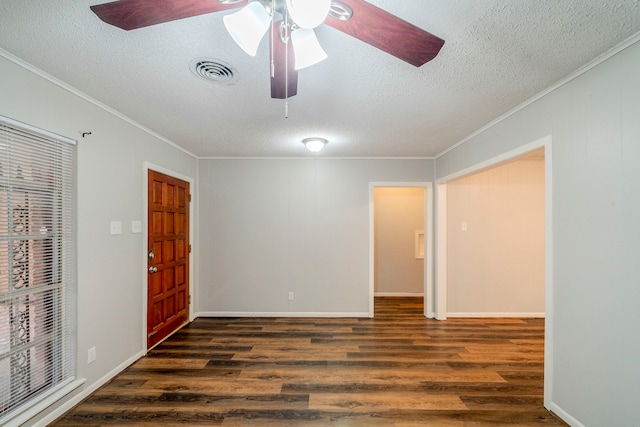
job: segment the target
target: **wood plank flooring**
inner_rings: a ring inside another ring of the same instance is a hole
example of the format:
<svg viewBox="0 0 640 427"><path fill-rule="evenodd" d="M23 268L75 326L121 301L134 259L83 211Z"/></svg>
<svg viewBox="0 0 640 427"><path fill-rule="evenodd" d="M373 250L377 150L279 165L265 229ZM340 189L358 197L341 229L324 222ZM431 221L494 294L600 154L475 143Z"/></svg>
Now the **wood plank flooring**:
<svg viewBox="0 0 640 427"><path fill-rule="evenodd" d="M159 425L286 426L511 426L566 425L543 408L543 375L544 319L452 319L442 322L423 318L421 298L376 298L375 319L337 318L199 318L158 346L59 420L55 426L155 426Z"/></svg>

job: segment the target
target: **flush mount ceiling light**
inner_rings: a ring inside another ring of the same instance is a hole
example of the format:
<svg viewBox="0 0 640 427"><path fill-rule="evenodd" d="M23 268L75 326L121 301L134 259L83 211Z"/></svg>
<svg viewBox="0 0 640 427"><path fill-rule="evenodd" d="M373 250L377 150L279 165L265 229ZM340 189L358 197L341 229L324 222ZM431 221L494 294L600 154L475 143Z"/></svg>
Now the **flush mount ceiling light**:
<svg viewBox="0 0 640 427"><path fill-rule="evenodd" d="M310 138L306 138L302 141L306 147L309 151L315 153L321 151L327 143L328 141L323 138L314 137Z"/></svg>

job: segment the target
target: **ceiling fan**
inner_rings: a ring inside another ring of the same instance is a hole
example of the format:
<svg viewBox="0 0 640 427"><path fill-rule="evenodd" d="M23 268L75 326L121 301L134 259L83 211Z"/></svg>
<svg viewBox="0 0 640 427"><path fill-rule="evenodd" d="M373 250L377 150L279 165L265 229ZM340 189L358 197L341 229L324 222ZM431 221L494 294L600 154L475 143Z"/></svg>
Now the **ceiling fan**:
<svg viewBox="0 0 640 427"><path fill-rule="evenodd" d="M238 12L223 17L226 28L237 43L248 53L254 55L260 41L270 27L271 85L271 98L285 99L297 94L298 69L318 62L326 57L312 29L323 23L343 32L417 67L435 58L444 44L444 40L363 0L119 0L107 3L91 6L91 10L104 22L126 30L132 30L175 20L232 9L243 8Z"/></svg>

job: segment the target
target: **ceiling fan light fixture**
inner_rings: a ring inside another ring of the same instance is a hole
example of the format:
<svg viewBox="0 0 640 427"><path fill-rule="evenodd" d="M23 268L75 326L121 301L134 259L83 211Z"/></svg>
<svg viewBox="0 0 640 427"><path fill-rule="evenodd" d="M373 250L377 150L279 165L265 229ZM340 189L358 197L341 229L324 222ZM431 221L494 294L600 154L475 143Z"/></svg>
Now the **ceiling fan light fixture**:
<svg viewBox="0 0 640 427"><path fill-rule="evenodd" d="M289 14L293 20L300 28L312 29L323 23L329 12L331 4L331 0L286 0L286 7Z"/></svg>
<svg viewBox="0 0 640 427"><path fill-rule="evenodd" d="M236 43L250 56L255 56L259 45L271 22L271 17L263 5L258 1L252 1L238 12L224 16L223 21L227 30Z"/></svg>
<svg viewBox="0 0 640 427"><path fill-rule="evenodd" d="M316 153L322 150L324 147L328 142L326 139L317 137L313 137L311 138L306 138L302 141L306 147L310 152Z"/></svg>
<svg viewBox="0 0 640 427"><path fill-rule="evenodd" d="M327 58L328 56L321 46L315 34L314 30L301 28L291 32L291 39L293 47L295 59L295 69L298 70L305 68L318 63Z"/></svg>

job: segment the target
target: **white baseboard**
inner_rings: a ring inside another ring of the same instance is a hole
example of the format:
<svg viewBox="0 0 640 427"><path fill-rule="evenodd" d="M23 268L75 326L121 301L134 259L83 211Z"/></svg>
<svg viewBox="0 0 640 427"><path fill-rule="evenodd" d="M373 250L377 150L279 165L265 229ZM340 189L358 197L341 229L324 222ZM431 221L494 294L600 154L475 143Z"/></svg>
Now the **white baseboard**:
<svg viewBox="0 0 640 427"><path fill-rule="evenodd" d="M424 293L417 293L395 292L376 292L375 291L374 296L379 297L424 297Z"/></svg>
<svg viewBox="0 0 640 427"><path fill-rule="evenodd" d="M545 312L463 312L455 313L448 312L447 315L448 318L545 318Z"/></svg>
<svg viewBox="0 0 640 427"><path fill-rule="evenodd" d="M38 421L32 426L36 427L45 427L51 424L51 423L88 397L94 392L136 361L145 354L143 350L139 352L118 366L101 378L80 392L72 398L68 400L45 417Z"/></svg>
<svg viewBox="0 0 640 427"><path fill-rule="evenodd" d="M572 427L585 427L585 425L581 423L576 419L561 408L555 403L551 402L551 403L547 409L552 412Z"/></svg>
<svg viewBox="0 0 640 427"><path fill-rule="evenodd" d="M85 383L85 379L75 379L66 384L66 385L55 392L39 401L29 408L22 412L18 415L7 420L4 425L8 427L13 427L22 425L45 410L50 406L59 401Z"/></svg>
<svg viewBox="0 0 640 427"><path fill-rule="evenodd" d="M346 317L369 318L369 312L227 312L205 311L195 313L195 317L265 317L269 318L276 317L293 317L298 318L302 317L317 318L335 318Z"/></svg>

